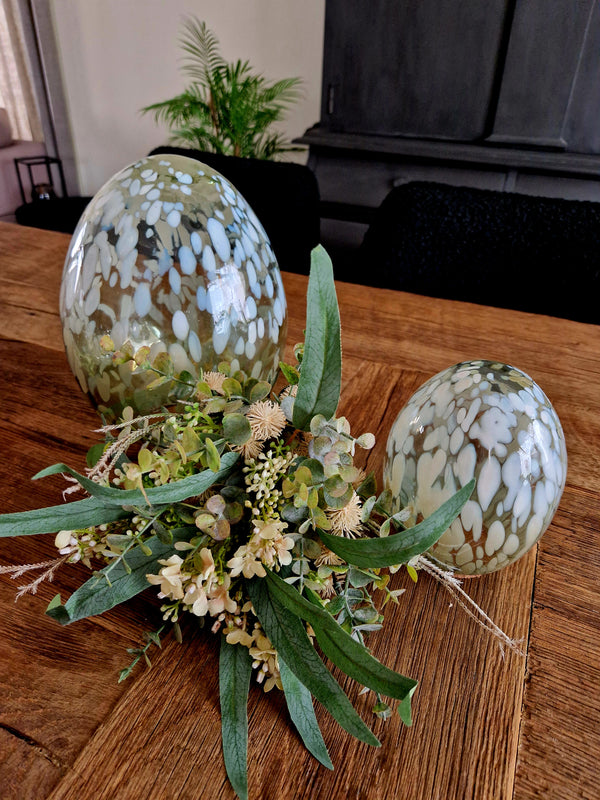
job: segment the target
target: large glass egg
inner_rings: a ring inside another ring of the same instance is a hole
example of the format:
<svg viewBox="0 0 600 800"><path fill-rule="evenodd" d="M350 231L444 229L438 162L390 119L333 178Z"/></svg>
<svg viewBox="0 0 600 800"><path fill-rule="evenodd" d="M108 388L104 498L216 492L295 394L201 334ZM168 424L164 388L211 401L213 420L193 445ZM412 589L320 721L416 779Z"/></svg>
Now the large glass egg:
<svg viewBox="0 0 600 800"><path fill-rule="evenodd" d="M463 575L478 575L493 572L515 561L532 547L549 525L557 508L565 485L567 458L564 436L558 416L541 388L522 371L501 363L480 360L457 364L436 375L419 388L395 420L388 439L384 475L384 486L392 491L396 511L408 506L413 524L428 516L472 478L476 479L475 490L460 514L430 552L436 560Z"/></svg>
<svg viewBox="0 0 600 800"><path fill-rule="evenodd" d="M257 379L274 380L283 351L287 324L285 294L277 262L265 230L244 198L222 174L194 159L174 154L145 157L112 177L90 201L73 235L64 266L60 303L64 340L69 363L79 382L108 420L118 415L125 404L144 414L168 401L167 391L175 385L147 366L158 363L165 374L188 373L195 378L201 370L211 370L224 361L230 364L232 373L240 369Z"/></svg>

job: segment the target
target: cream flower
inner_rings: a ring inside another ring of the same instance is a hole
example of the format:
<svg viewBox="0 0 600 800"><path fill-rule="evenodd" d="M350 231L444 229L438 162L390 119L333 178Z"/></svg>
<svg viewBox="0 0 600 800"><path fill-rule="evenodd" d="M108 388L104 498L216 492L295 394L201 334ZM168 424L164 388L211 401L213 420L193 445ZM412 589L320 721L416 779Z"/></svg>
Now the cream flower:
<svg viewBox="0 0 600 800"><path fill-rule="evenodd" d="M205 547L200 550L199 556L200 555L202 570L201 568L200 575L205 582L215 571L215 565L212 551Z"/></svg>
<svg viewBox="0 0 600 800"><path fill-rule="evenodd" d="M238 608L237 603L230 597L228 592L231 582L230 576L225 573L222 583L214 580L209 591L208 608L209 613L213 616L217 616L225 611L232 613L236 612Z"/></svg>
<svg viewBox="0 0 600 800"><path fill-rule="evenodd" d="M332 533L336 535L352 538L360 532L362 528L361 523L361 500L355 491L348 503L341 509L328 510L326 513L332 525Z"/></svg>
<svg viewBox="0 0 600 800"><path fill-rule="evenodd" d="M61 555L65 555L74 551L77 547L77 540L74 535L74 532L70 530L60 530L55 537L55 545Z"/></svg>
<svg viewBox="0 0 600 800"><path fill-rule="evenodd" d="M253 641L253 637L242 628L234 628L226 634L226 641L230 644L240 644L248 648L252 647Z"/></svg>
<svg viewBox="0 0 600 800"><path fill-rule="evenodd" d="M55 539L55 545L58 549L61 556L68 556L67 562L72 563L76 563L80 561L89 568L91 568L91 560L97 554L106 554L105 545L103 541L97 542L91 534L81 531L74 531L64 530L57 533ZM112 552L108 555L114 555Z"/></svg>
<svg viewBox="0 0 600 800"><path fill-rule="evenodd" d="M236 577L241 573L247 578L251 578L255 575L262 578L266 576L266 572L263 565L257 558L255 554L249 547L249 545L243 545L235 551L233 558L228 561L227 565L230 570L231 577Z"/></svg>
<svg viewBox="0 0 600 800"><path fill-rule="evenodd" d="M260 441L278 437L285 427L287 421L285 415L279 405L269 400L264 401L257 401L251 405L246 415L251 427L254 438Z"/></svg>
<svg viewBox="0 0 600 800"><path fill-rule="evenodd" d="M181 574L181 567L183 560L179 555L172 555L169 559L165 560L161 559L158 563L162 564L163 566L158 575L150 574L146 575L147 580L154 585L160 585L159 598L169 597L173 600L178 600L183 599L184 595L183 586L183 581L189 579L189 575Z"/></svg>
<svg viewBox="0 0 600 800"><path fill-rule="evenodd" d="M197 574L186 586L186 591L182 601L194 615L201 617L206 615L208 611L208 600L204 585L203 585L201 576Z"/></svg>
<svg viewBox="0 0 600 800"><path fill-rule="evenodd" d="M265 691L269 691L275 686L282 688L276 651L270 641L264 634L260 628L255 628L253 634L254 642L254 646L248 649L253 660L252 667L258 670L257 677L257 683L264 683L263 687Z"/></svg>
<svg viewBox="0 0 600 800"><path fill-rule="evenodd" d="M262 563L271 568L277 564L286 565L290 564L292 560L291 551L295 545L291 537L283 535L282 531L287 527L287 523L280 520L263 521L257 519L254 524L254 533L250 543L256 555Z"/></svg>

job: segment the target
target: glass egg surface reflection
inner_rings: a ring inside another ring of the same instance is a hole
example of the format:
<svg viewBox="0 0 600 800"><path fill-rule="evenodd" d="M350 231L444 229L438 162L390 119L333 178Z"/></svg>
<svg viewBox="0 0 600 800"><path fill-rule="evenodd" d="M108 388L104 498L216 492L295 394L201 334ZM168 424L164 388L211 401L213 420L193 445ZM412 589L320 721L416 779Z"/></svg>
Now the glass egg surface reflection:
<svg viewBox="0 0 600 800"><path fill-rule="evenodd" d="M409 525L427 517L472 478L476 479L475 490L460 514L430 552L436 560L463 575L478 575L493 572L515 561L532 547L549 525L559 503L566 480L567 456L563 432L557 415L545 394L529 376L514 367L490 361L472 361L458 364L434 376L415 393L395 420L388 439L383 483L393 494L395 511L407 506L412 515Z"/></svg>
<svg viewBox="0 0 600 800"><path fill-rule="evenodd" d="M234 373L238 368L258 379L273 380L283 353L287 323L285 294L277 262L265 230L246 201L225 177L197 160L177 155L160 155L144 158L113 176L92 199L75 230L64 266L60 303L64 341L70 365L80 384L109 420L118 415L125 404L144 414L162 405L167 399L155 373L142 367L146 355L152 363L162 352L162 364L176 374L186 371L196 378L201 369L210 370L227 361Z"/></svg>

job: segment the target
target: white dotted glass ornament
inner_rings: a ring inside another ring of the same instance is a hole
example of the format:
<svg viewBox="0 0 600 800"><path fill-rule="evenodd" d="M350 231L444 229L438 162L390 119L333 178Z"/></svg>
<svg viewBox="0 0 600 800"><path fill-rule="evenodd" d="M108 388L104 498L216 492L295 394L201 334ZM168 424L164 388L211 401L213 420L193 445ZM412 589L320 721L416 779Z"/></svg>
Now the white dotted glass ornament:
<svg viewBox="0 0 600 800"><path fill-rule="evenodd" d="M117 416L125 404L144 414L166 402L165 387L173 383L156 381L157 375L144 367L143 360L162 363L168 371L188 372L193 378L225 361L230 364L232 373L240 369L258 380L274 380L283 351L287 325L286 298L277 262L265 230L246 201L225 177L197 160L177 155L147 156L113 176L92 199L75 230L65 262L61 289L60 308L64 340L69 363L81 386L109 419Z"/></svg>
<svg viewBox="0 0 600 800"><path fill-rule="evenodd" d="M436 375L419 388L395 420L388 439L384 472L384 485L393 494L395 511L408 507L411 512L410 525L427 517L472 478L476 479L475 490L459 516L430 552L438 561L464 575L479 575L495 571L515 561L532 547L549 525L558 506L565 484L567 465L566 447L560 421L549 400L537 384L522 371L501 363L480 360L457 364Z"/></svg>

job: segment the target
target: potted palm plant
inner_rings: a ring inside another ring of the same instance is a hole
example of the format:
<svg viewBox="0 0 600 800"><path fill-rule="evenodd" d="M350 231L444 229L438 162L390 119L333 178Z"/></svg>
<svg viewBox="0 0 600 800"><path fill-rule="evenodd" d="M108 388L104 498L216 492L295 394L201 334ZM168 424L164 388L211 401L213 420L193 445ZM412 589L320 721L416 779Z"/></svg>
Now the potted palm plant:
<svg viewBox="0 0 600 800"><path fill-rule="evenodd" d="M272 125L283 120L287 111L301 96L301 79L297 77L287 78L271 83L262 75L255 73L248 61L226 62L221 55L218 38L203 22L191 17L184 21L184 32L179 41L186 55L182 70L191 80L183 92L170 99L150 105L142 109L142 113L152 113L157 122L166 122L170 128L172 143L219 154L250 158L271 159L282 153L296 149L281 133L274 130Z"/></svg>

